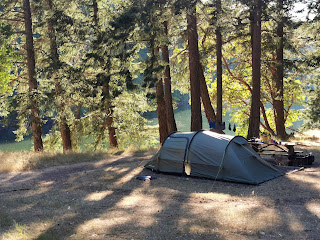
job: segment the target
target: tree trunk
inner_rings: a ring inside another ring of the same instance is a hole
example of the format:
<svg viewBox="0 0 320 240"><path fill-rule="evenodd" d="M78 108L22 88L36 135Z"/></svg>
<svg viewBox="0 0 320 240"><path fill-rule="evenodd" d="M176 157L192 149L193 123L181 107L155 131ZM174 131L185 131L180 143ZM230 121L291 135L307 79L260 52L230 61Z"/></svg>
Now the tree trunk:
<svg viewBox="0 0 320 240"><path fill-rule="evenodd" d="M28 76L29 82L28 80L29 90L30 93L37 90L38 83L35 77L35 63L34 46L33 41L32 22L30 6L29 0L23 0L24 14L25 30L26 38L27 60ZM43 151L42 132L41 119L40 114L40 110L35 101L31 97L30 101L31 109L32 126L33 136L34 149L37 153Z"/></svg>
<svg viewBox="0 0 320 240"><path fill-rule="evenodd" d="M109 141L110 147L113 148L117 148L118 146L118 144L116 134L116 130L113 126L113 119L112 115L113 113L110 102L110 97L109 82L105 82L103 85L104 102L105 108L107 111L106 125L108 129Z"/></svg>
<svg viewBox="0 0 320 240"><path fill-rule="evenodd" d="M201 103L200 98L200 90L199 71L200 61L198 45L197 23L196 18L196 6L192 6L188 11L187 16L187 27L188 37L189 59L190 82L191 98L191 131L198 131L202 129Z"/></svg>
<svg viewBox="0 0 320 240"><path fill-rule="evenodd" d="M166 105L164 97L163 82L161 79L156 83L156 97L158 109L158 119L159 125L160 143L162 144L168 135L167 115L166 112Z"/></svg>
<svg viewBox="0 0 320 240"><path fill-rule="evenodd" d="M111 105L110 96L110 90L109 81L106 81L103 85L104 102L105 108L107 112L106 125L108 129L109 140L110 148L116 148L118 147L118 143L116 134L116 130L114 126L113 125L113 113ZM97 1L93 0L93 8L94 12L93 16L93 20L95 24L96 28L97 31L98 29L99 22L98 15L98 8ZM105 64L102 60L100 63L101 67Z"/></svg>
<svg viewBox="0 0 320 240"><path fill-rule="evenodd" d="M252 33L251 31L252 45L252 90L251 107L249 121L249 125L247 138L250 139L255 137L259 137L260 117L260 96L261 74L260 70L261 62L261 10L262 12L261 5L261 0L255 0L255 4L251 23Z"/></svg>
<svg viewBox="0 0 320 240"><path fill-rule="evenodd" d="M98 6L96 0L93 0L93 11L94 9L93 19L96 27L98 27L99 22L98 17Z"/></svg>
<svg viewBox="0 0 320 240"><path fill-rule="evenodd" d="M174 132L177 131L177 128L175 120L172 102L171 81L170 69L169 60L169 55L168 46L166 45L162 45L161 48L163 61L167 63L166 67L165 68L164 79L165 89L164 96L166 108L167 117L168 133ZM164 30L167 37L168 34L168 22L166 21L164 23L163 21Z"/></svg>
<svg viewBox="0 0 320 240"><path fill-rule="evenodd" d="M275 95L274 99L273 104L275 111L276 131L279 138L283 140L287 139L288 135L285 130L284 106L283 97L283 81L284 73L283 44L283 33L284 35L283 28L283 14L284 13L280 12L277 28L277 40L276 53L275 74L274 78L275 86ZM283 0L278 0L278 5L277 9L280 11L283 11Z"/></svg>
<svg viewBox="0 0 320 240"><path fill-rule="evenodd" d="M200 92L202 101L207 119L209 124L210 124L210 121L215 122L216 120L216 115L211 103L210 97L208 91L206 81L204 75L204 71L200 62L199 67L199 74L200 88Z"/></svg>
<svg viewBox="0 0 320 240"><path fill-rule="evenodd" d="M222 89L222 37L221 33L220 26L217 26L216 31L216 49L217 65L216 64L217 77L217 122L222 122L222 94L223 96ZM221 10L221 0L217 0L216 3L217 19Z"/></svg>
<svg viewBox="0 0 320 240"><path fill-rule="evenodd" d="M65 153L72 150L72 146L71 133L69 125L67 124L67 120L65 116L64 115L65 104L62 102L58 103L57 103L59 110L60 118L58 123L61 136L62 139L63 151ZM50 42L50 56L53 63L54 68L57 68L54 70L58 70L59 58L59 57L56 40L56 33L54 29L54 27L49 21L48 23L48 30ZM57 96L58 95L62 92L62 88L59 82L59 80L55 79L54 78L55 84L55 88ZM53 10L53 4L52 0L47 0L50 10Z"/></svg>

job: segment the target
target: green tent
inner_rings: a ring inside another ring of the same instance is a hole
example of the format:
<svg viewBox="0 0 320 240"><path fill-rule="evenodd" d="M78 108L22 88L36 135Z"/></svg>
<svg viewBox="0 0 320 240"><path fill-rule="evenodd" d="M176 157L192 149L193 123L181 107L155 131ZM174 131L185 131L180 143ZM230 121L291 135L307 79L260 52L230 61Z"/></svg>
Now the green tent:
<svg viewBox="0 0 320 240"><path fill-rule="evenodd" d="M252 184L258 184L283 175L283 174L270 164L261 158L251 147L245 138L238 136L237 137L202 130L197 132L177 132L172 134L167 137L158 153L144 167L156 171L171 173L185 173L191 176L201 177Z"/></svg>

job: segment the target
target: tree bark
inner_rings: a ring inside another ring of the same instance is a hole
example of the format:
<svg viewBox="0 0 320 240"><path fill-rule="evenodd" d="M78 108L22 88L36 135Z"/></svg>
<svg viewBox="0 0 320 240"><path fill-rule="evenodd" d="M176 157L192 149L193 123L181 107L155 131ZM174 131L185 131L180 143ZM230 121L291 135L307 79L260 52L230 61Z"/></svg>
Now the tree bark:
<svg viewBox="0 0 320 240"><path fill-rule="evenodd" d="M156 83L156 97L157 105L158 119L159 127L160 143L162 144L168 135L169 134L168 129L167 110L166 106L164 88L162 79L158 75L158 79L159 79ZM159 49L157 46L156 48L152 47L153 54L157 56L159 56ZM154 46L153 44L152 42L152 46Z"/></svg>
<svg viewBox="0 0 320 240"><path fill-rule="evenodd" d="M96 0L92 0L93 2L93 11L94 9L93 19L96 27L98 27L99 22L98 15L98 7L97 2Z"/></svg>
<svg viewBox="0 0 320 240"><path fill-rule="evenodd" d="M171 77L170 73L169 56L168 46L166 45L162 45L161 48L163 61L167 63L166 68L165 66L164 81L165 88L164 97L165 101L167 118L168 132L169 133L177 131L176 121L175 120L172 102ZM163 22L164 30L164 31L167 37L168 34L168 23L169 22L165 21Z"/></svg>
<svg viewBox="0 0 320 240"><path fill-rule="evenodd" d="M159 125L160 143L162 144L168 135L169 134L168 129L167 121L166 106L164 95L163 82L161 78L156 84L156 97L158 109L158 119Z"/></svg>
<svg viewBox="0 0 320 240"><path fill-rule="evenodd" d="M217 122L222 122L222 97L223 93L222 86L222 38L220 26L217 26L216 31L216 51L217 63L216 67L217 75ZM216 3L217 19L221 10L221 0L217 0Z"/></svg>
<svg viewBox="0 0 320 240"><path fill-rule="evenodd" d="M30 4L29 0L23 0L24 14L25 30L26 40L27 58L28 78L29 92L37 91L38 83L35 77L35 62L34 45L33 41L32 20L31 15ZM32 127L33 135L34 151L39 152L43 151L42 132L41 119L40 114L40 110L35 101L31 97L30 101L31 109Z"/></svg>
<svg viewBox="0 0 320 240"><path fill-rule="evenodd" d="M276 59L275 68L275 74L274 78L275 86L275 95L274 99L273 104L275 111L276 132L278 137L283 140L287 139L288 135L285 130L284 104L283 99L283 85L284 69L283 46L284 48L283 40L284 42L283 35L284 34L283 27L283 12L282 14L283 8L283 0L278 0L277 3L278 7L276 8L280 11L280 14L276 31L277 33Z"/></svg>
<svg viewBox="0 0 320 240"><path fill-rule="evenodd" d="M191 100L191 131L198 131L202 129L201 103L200 96L200 90L199 71L200 61L198 45L197 20L196 22L196 7L195 5L188 9L187 16L187 27L188 37L189 59L190 82Z"/></svg>
<svg viewBox="0 0 320 240"><path fill-rule="evenodd" d="M65 104L62 102L58 103L57 103L59 110L60 118L58 123L61 136L62 139L63 151L65 153L72 150L72 146L71 133L69 125L67 124L67 120L65 116L64 115ZM50 44L50 53L53 64L56 69L54 70L58 70L59 58L59 57L56 40L56 32L54 28L50 22L48 22L48 29ZM62 87L58 80L54 78L55 84L55 88L57 96L58 95L62 92ZM47 0L50 10L53 10L53 4L52 0Z"/></svg>
<svg viewBox="0 0 320 240"><path fill-rule="evenodd" d="M110 148L118 148L118 144L115 127L113 125L113 115L112 117L113 111L111 106L110 95L110 90L109 81L105 81L103 85L104 103L105 108L107 112L106 124L108 131ZM98 15L98 8L97 1L93 0L93 8L94 12L93 16L93 20L95 24L96 28L97 31L98 29L99 22ZM105 64L102 60L100 63L101 67Z"/></svg>
<svg viewBox="0 0 320 240"><path fill-rule="evenodd" d="M260 69L261 63L261 19L262 5L261 0L255 0L254 2L255 4L252 16L253 18L251 22L251 26L252 52L252 89L251 108L250 112L248 133L247 138L250 139L255 137L259 137L260 115L260 97L261 75Z"/></svg>
<svg viewBox="0 0 320 240"><path fill-rule="evenodd" d="M103 84L104 103L107 113L106 122L107 129L108 127L109 143L111 148L117 148L118 146L118 144L116 134L116 130L113 126L113 119L112 115L113 113L110 102L110 97L109 82L107 82Z"/></svg>
<svg viewBox="0 0 320 240"><path fill-rule="evenodd" d="M216 115L211 103L210 97L208 91L206 81L204 75L204 71L200 62L199 67L199 74L200 88L200 92L202 101L204 108L205 113L209 124L210 124L210 121L215 122L216 120Z"/></svg>

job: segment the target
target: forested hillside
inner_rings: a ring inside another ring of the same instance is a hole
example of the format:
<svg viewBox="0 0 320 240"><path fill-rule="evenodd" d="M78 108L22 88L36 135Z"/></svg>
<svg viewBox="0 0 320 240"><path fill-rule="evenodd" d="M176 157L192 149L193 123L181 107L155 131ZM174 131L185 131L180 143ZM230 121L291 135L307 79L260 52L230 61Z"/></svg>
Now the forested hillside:
<svg viewBox="0 0 320 240"><path fill-rule="evenodd" d="M305 1L298 9L296 4L302 2L293 0L209 0L205 1L189 0L68 0L1 0L0 5L0 116L1 124L14 132L17 142L32 134L34 151L53 150L71 151L85 147L88 151L108 148L124 148L130 145L149 147L162 142L171 132L178 131L174 111L185 99L182 94L188 94L191 107L191 131L202 130L202 111L209 122L226 122L226 113L237 126L236 133L248 138L257 137L264 131L278 139L288 139L293 122L303 119L307 127L320 128L320 26L319 1ZM156 110L159 124L157 129L149 124L144 114ZM304 106L304 110L296 109L297 105Z"/></svg>

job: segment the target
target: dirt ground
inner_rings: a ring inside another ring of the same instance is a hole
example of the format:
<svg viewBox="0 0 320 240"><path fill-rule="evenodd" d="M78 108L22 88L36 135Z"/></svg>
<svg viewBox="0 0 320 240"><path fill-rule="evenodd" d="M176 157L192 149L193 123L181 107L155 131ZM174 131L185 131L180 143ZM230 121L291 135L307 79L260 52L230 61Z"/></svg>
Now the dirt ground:
<svg viewBox="0 0 320 240"><path fill-rule="evenodd" d="M304 147L305 152L313 151L317 161L311 167L267 182L257 186L162 174L156 174L142 167L151 157L150 153L123 154L94 162L69 165L32 171L0 174L0 239L130 239L238 239L320 239L320 152ZM149 175L157 178L150 181L141 181L135 177Z"/></svg>

